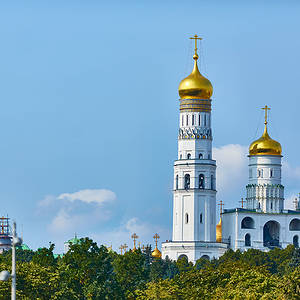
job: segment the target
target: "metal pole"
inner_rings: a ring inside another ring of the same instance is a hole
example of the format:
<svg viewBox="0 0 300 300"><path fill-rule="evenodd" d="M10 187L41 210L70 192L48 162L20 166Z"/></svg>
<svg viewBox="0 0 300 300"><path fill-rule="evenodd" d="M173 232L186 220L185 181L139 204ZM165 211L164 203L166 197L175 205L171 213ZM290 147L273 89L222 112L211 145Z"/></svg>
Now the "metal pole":
<svg viewBox="0 0 300 300"><path fill-rule="evenodd" d="M15 244L16 238L16 222L14 222L13 225L13 231L12 248L12 269L11 276L12 280L11 293L11 300L16 300L16 256Z"/></svg>

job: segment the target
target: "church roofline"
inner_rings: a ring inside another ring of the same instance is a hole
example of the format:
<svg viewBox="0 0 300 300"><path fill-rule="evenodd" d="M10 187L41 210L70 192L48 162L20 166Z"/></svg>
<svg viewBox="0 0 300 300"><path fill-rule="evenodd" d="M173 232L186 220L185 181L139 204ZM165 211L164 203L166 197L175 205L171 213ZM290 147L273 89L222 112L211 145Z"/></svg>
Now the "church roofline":
<svg viewBox="0 0 300 300"><path fill-rule="evenodd" d="M234 208L232 209L224 209L222 215L225 214L235 213L236 212L248 214L255 214L272 215L293 215L291 214L299 215L300 213L300 211L290 210L284 210L284 211L279 213L265 212L248 209L240 208Z"/></svg>

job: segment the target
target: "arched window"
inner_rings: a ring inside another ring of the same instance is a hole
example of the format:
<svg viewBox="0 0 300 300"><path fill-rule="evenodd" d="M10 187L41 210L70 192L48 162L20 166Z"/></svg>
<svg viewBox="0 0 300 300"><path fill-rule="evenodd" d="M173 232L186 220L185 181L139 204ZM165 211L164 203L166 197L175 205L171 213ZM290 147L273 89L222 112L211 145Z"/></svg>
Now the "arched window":
<svg viewBox="0 0 300 300"><path fill-rule="evenodd" d="M186 126L188 126L188 117L190 116L186 115Z"/></svg>
<svg viewBox="0 0 300 300"><path fill-rule="evenodd" d="M185 222L187 225L189 221L189 217L187 212L185 215Z"/></svg>
<svg viewBox="0 0 300 300"><path fill-rule="evenodd" d="M178 175L176 175L176 191L178 188Z"/></svg>
<svg viewBox="0 0 300 300"><path fill-rule="evenodd" d="M199 174L199 189L204 189L205 187L205 179L204 174Z"/></svg>
<svg viewBox="0 0 300 300"><path fill-rule="evenodd" d="M245 246L250 247L251 245L251 237L249 233L248 232L245 236Z"/></svg>
<svg viewBox="0 0 300 300"><path fill-rule="evenodd" d="M201 259L211 260L210 259L208 255L204 255L200 257L202 258Z"/></svg>
<svg viewBox="0 0 300 300"><path fill-rule="evenodd" d="M212 174L211 177L211 190L214 190L214 178Z"/></svg>
<svg viewBox="0 0 300 300"><path fill-rule="evenodd" d="M201 126L201 116L199 112L199 118L198 123L199 121L199 126Z"/></svg>
<svg viewBox="0 0 300 300"><path fill-rule="evenodd" d="M204 125L206 128L206 114L204 114Z"/></svg>
<svg viewBox="0 0 300 300"><path fill-rule="evenodd" d="M182 154L180 154L180 159L182 159Z"/></svg>
<svg viewBox="0 0 300 300"><path fill-rule="evenodd" d="M188 259L187 255L183 254L182 254L178 257L177 262L179 260L183 260L187 262L188 264Z"/></svg>
<svg viewBox="0 0 300 300"><path fill-rule="evenodd" d="M186 174L184 178L185 178L185 180L184 184L185 182L184 187L185 189L189 189L190 187L190 175L188 174Z"/></svg>
<svg viewBox="0 0 300 300"><path fill-rule="evenodd" d="M259 170L257 170L257 177L261 177L261 171Z"/></svg>
<svg viewBox="0 0 300 300"><path fill-rule="evenodd" d="M255 228L255 224L253 219L250 217L247 217L243 218L243 219L241 223L241 228L244 229L253 229Z"/></svg>
<svg viewBox="0 0 300 300"><path fill-rule="evenodd" d="M298 235L295 235L293 238L293 244L295 247L296 248L300 247L299 246L299 239Z"/></svg>
<svg viewBox="0 0 300 300"><path fill-rule="evenodd" d="M192 115L192 125L194 125L194 115Z"/></svg>
<svg viewBox="0 0 300 300"><path fill-rule="evenodd" d="M271 201L270 208L273 209L273 203Z"/></svg>
<svg viewBox="0 0 300 300"><path fill-rule="evenodd" d="M300 231L300 220L295 218L295 219L292 220L289 225L289 230L292 231Z"/></svg>
<svg viewBox="0 0 300 300"><path fill-rule="evenodd" d="M182 126L184 126L184 115L182 115Z"/></svg>
<svg viewBox="0 0 300 300"><path fill-rule="evenodd" d="M200 223L204 222L203 221L203 217L201 212L200 217Z"/></svg>
<svg viewBox="0 0 300 300"><path fill-rule="evenodd" d="M191 158L191 154L189 152L187 155L187 159L190 159Z"/></svg>
<svg viewBox="0 0 300 300"><path fill-rule="evenodd" d="M273 177L273 169L270 169L270 177Z"/></svg>
<svg viewBox="0 0 300 300"><path fill-rule="evenodd" d="M199 159L203 159L203 154L201 152L199 155Z"/></svg>
<svg viewBox="0 0 300 300"><path fill-rule="evenodd" d="M208 159L211 159L211 155L209 153L208 155Z"/></svg>

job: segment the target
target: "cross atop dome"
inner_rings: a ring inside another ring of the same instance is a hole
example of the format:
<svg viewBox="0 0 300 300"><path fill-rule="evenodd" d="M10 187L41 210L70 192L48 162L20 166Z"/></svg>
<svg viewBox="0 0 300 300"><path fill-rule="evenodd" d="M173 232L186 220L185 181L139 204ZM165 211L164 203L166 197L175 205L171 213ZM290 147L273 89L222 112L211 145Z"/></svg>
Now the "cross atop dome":
<svg viewBox="0 0 300 300"><path fill-rule="evenodd" d="M195 34L194 37L190 37L190 39L195 40L195 53L193 57L196 61L198 59L198 55L197 50L198 50L197 46L197 42L198 40L202 40L202 38Z"/></svg>
<svg viewBox="0 0 300 300"><path fill-rule="evenodd" d="M264 105L266 106L261 109L265 110L265 120L264 124L267 125L267 120L268 114L267 116L268 110L272 109L270 108L266 105Z"/></svg>

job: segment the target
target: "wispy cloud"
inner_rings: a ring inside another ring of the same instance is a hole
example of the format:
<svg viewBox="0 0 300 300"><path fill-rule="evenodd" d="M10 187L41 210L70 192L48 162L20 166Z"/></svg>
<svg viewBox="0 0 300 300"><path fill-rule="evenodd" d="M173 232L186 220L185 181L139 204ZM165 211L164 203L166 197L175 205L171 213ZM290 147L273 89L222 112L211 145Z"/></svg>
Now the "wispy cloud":
<svg viewBox="0 0 300 300"><path fill-rule="evenodd" d="M43 216L49 218L48 231L54 235L64 235L73 233L77 231L87 230L91 226L97 223L109 220L112 213L108 206L116 201L116 194L110 190L104 189L86 189L71 193L63 193L57 196L52 195L48 195L38 203L38 213Z"/></svg>
<svg viewBox="0 0 300 300"><path fill-rule="evenodd" d="M246 184L245 179L247 179L247 166L248 162L247 159L247 147L242 145L234 144L230 144L217 148L213 148L213 153L214 157L217 161L217 188L220 193L224 193L232 190L236 188L240 188Z"/></svg>

